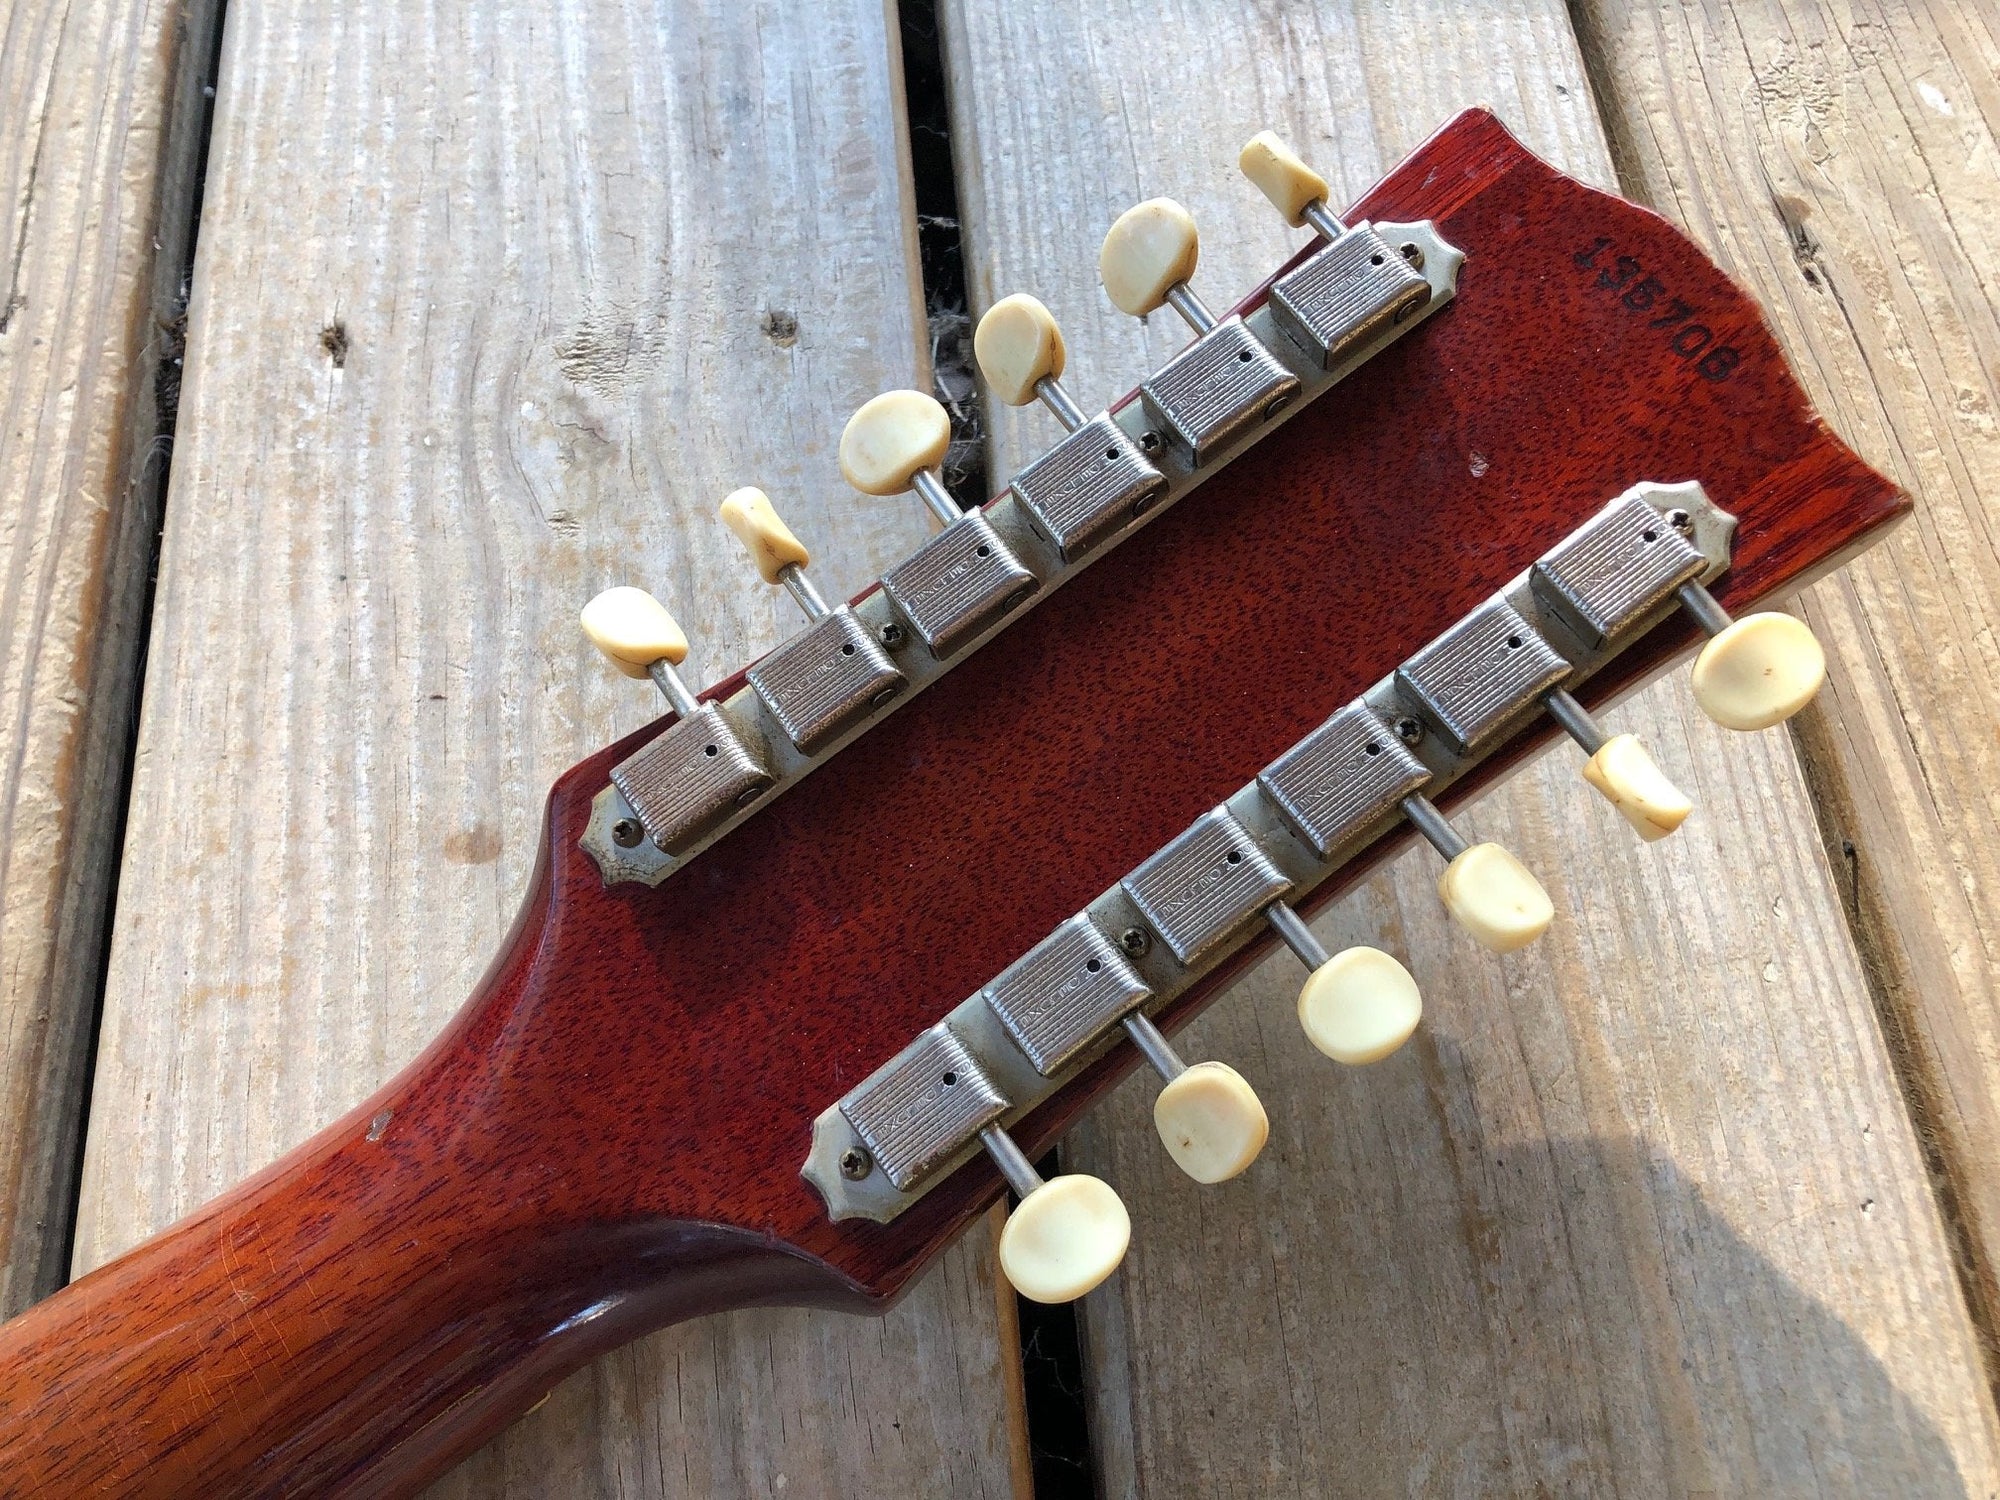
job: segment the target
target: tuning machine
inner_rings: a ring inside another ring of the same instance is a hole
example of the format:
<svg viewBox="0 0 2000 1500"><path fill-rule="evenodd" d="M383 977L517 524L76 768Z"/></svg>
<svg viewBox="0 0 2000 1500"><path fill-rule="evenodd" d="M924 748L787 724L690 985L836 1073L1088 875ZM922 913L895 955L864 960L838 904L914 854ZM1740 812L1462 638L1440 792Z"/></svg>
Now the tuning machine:
<svg viewBox="0 0 2000 1500"><path fill-rule="evenodd" d="M588 638L621 673L634 678L650 678L675 711L678 720L612 771L611 778L659 849L672 855L684 852L740 808L750 805L773 784L759 745L752 742L717 704L700 702L676 671L688 654L688 640L673 617L652 595L634 587L617 587L599 594L582 610L581 623Z"/></svg>
<svg viewBox="0 0 2000 1500"><path fill-rule="evenodd" d="M744 546L765 582L787 588L809 623L748 670L747 679L772 716L801 753L816 754L875 711L887 706L906 686L906 679L884 647L847 606L828 607L808 576L809 553L775 511L764 491L749 486L732 492L721 504L719 516Z"/></svg>
<svg viewBox="0 0 2000 1500"><path fill-rule="evenodd" d="M1100 275L1109 298L1124 312L1142 318L1163 305L1171 305L1196 335L1196 340L1140 385L1140 393L1150 419L1173 440L1189 465L1199 467L1279 413L1299 396L1300 382L1238 316L1218 320L1193 290L1190 282L1199 258L1199 236L1191 214L1171 198L1154 198L1129 209L1114 222L1100 247Z"/></svg>
<svg viewBox="0 0 2000 1500"><path fill-rule="evenodd" d="M1037 576L1018 558L979 509L961 512L935 471L944 459L950 440L949 418L935 398L912 389L879 394L856 411L845 427L839 444L839 464L846 481L866 495L889 496L915 490L945 529L883 577L883 589L933 655L942 661L963 649L1040 588Z"/></svg>
<svg viewBox="0 0 2000 1500"><path fill-rule="evenodd" d="M1001 299L982 317L974 335L975 355L991 394L1004 403L1018 407L1039 399L1065 428L1068 435L1051 450L1019 471L1009 483L1030 525L1070 563L1116 536L1167 491L1167 479L1106 411L1088 418L1062 385L1067 355L1060 329L1046 307L1031 295L1015 294Z"/></svg>

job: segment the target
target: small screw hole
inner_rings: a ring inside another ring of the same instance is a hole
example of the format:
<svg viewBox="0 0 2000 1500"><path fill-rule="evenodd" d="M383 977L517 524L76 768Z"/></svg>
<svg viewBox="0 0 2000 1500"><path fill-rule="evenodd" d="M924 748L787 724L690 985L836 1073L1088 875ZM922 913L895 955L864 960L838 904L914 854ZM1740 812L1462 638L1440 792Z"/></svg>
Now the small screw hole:
<svg viewBox="0 0 2000 1500"><path fill-rule="evenodd" d="M1649 529L1642 533L1642 541L1649 545L1657 541L1659 533L1655 530Z"/></svg>
<svg viewBox="0 0 2000 1500"><path fill-rule="evenodd" d="M1086 966L1087 972L1094 973L1100 972L1102 968L1102 963L1100 959L1092 958L1087 961Z"/></svg>
<svg viewBox="0 0 2000 1500"><path fill-rule="evenodd" d="M1384 264L1385 258L1379 251L1370 257L1370 265L1378 267Z"/></svg>
<svg viewBox="0 0 2000 1500"><path fill-rule="evenodd" d="M941 1082L945 1087L952 1087L956 1085L958 1081L958 1076L955 1071L947 1071L942 1075Z"/></svg>
<svg viewBox="0 0 2000 1500"><path fill-rule="evenodd" d="M841 654L844 656L851 656L855 654L856 648L852 643L842 645Z"/></svg>
<svg viewBox="0 0 2000 1500"><path fill-rule="evenodd" d="M1522 638L1516 635L1508 637L1506 643L1508 649L1520 649L1523 643Z"/></svg>
<svg viewBox="0 0 2000 1500"><path fill-rule="evenodd" d="M718 746L714 744L710 744L705 747L704 754L709 757L717 756L719 752Z"/></svg>
<svg viewBox="0 0 2000 1500"><path fill-rule="evenodd" d="M1370 756L1375 756L1380 754L1382 748L1379 742L1371 741L1364 748L1366 754Z"/></svg>
<svg viewBox="0 0 2000 1500"><path fill-rule="evenodd" d="M989 546L982 544L976 548L976 555L983 558L990 556L991 550Z"/></svg>
<svg viewBox="0 0 2000 1500"><path fill-rule="evenodd" d="M1244 363L1251 362L1254 356L1252 351L1246 349L1239 352L1237 357L1239 362Z"/></svg>
<svg viewBox="0 0 2000 1500"><path fill-rule="evenodd" d="M1226 856L1227 862L1231 865L1236 865L1241 863L1243 859L1243 854L1237 850L1230 850Z"/></svg>

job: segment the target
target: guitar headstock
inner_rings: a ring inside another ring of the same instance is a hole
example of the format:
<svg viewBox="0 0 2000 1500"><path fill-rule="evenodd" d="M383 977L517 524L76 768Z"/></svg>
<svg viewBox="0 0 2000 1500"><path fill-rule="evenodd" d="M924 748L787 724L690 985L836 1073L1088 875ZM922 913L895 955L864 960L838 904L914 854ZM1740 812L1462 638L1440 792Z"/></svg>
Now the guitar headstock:
<svg viewBox="0 0 2000 1500"><path fill-rule="evenodd" d="M889 1298L1010 1181L1027 1199L1002 1260L1030 1296L1078 1295L1115 1264L1127 1227L1109 1187L1070 1178L1041 1191L1029 1162L1135 1064L1167 1075L1160 1116L1166 1149L1204 1181L1235 1175L1262 1145L1262 1109L1226 1065L1178 1060L1166 1038L1277 940L1306 960L1300 1044L1356 1064L1386 1054L1419 1022L1419 978L1371 948L1325 955L1301 919L1420 834L1443 855L1441 893L1473 940L1504 953L1558 920L1533 876L1495 846L1463 846L1449 811L1565 730L1586 746L1586 776L1646 838L1664 837L1690 810L1636 743L1592 715L1710 634L1696 689L1704 708L1735 728L1771 724L1811 696L1823 659L1796 621L1728 616L1833 567L1908 507L1809 412L1755 306L1663 219L1555 173L1480 111L1459 117L1338 220L1308 170L1267 137L1245 149L1244 170L1312 242L1219 319L1193 295L1191 225L1160 199L1117 221L1102 262L1107 293L1135 314L1172 307L1196 341L1107 414L1086 415L1063 392L1061 334L1031 297L997 305L978 341L996 395L1048 405L1056 447L983 511L961 517L929 473L946 437L929 398L898 392L865 405L840 447L845 478L871 494L915 490L946 528L874 590L831 609L810 585L805 549L755 490L731 495L725 514L768 580L799 598L807 629L752 668L694 694L672 671L686 647L663 610L630 593L594 603L586 624L624 669L656 680L676 712L566 772L551 793L546 852L513 942L452 1030L395 1085L398 1112L436 1120L500 1182L534 1184L496 1211L516 1225L611 1225L623 1245L702 1232L785 1269L764 1295L788 1299Z"/></svg>

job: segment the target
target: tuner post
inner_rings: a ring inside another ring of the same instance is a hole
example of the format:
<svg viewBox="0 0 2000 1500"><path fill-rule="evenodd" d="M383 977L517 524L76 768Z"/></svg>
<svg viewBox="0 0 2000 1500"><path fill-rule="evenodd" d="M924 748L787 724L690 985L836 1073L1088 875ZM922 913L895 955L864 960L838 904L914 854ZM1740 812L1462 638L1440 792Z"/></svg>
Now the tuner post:
<svg viewBox="0 0 2000 1500"><path fill-rule="evenodd" d="M1199 258L1199 233L1191 214L1175 200L1163 197L1145 201L1124 212L1109 229L1100 249L1100 277L1109 297L1123 312L1142 318L1162 305L1171 305L1198 337L1214 329L1218 320L1189 286Z"/></svg>
<svg viewBox="0 0 2000 1500"><path fill-rule="evenodd" d="M1245 144L1239 156L1239 167L1293 228L1308 224L1329 243L1346 233L1346 227L1329 207L1329 186L1323 177L1311 169L1274 131L1259 131Z"/></svg>

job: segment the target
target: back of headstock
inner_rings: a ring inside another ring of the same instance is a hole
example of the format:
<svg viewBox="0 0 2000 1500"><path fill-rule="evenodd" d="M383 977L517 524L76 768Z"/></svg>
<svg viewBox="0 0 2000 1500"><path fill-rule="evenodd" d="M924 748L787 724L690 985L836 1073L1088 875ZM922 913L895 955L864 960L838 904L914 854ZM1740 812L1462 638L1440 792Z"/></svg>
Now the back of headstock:
<svg viewBox="0 0 2000 1500"><path fill-rule="evenodd" d="M716 998L703 953L735 952L733 1025L776 996L787 1024L782 1056L759 1055L759 1092L772 1106L734 1140L743 1155L776 1158L739 1199L703 1198L703 1214L733 1215L752 1202L772 1230L876 1296L890 1295L1000 1189L997 1171L977 1154L886 1224L828 1218L820 1198L795 1176L813 1119L1150 855L1637 482L1696 480L1737 525L1714 595L1734 611L1824 572L1908 506L1808 411L1756 309L1698 250L1656 215L1567 179L1526 153L1488 114L1455 120L1353 209L1350 219L1430 222L1468 257L1455 301L1007 629L822 769L652 893L612 887L669 972ZM1007 1128L1027 1153L1037 1154L1140 1058L1117 1044ZM1574 690L1585 706L1604 705L1696 644L1701 634L1684 610L1669 615ZM1448 811L1559 734L1540 714L1488 751L1442 800ZM579 767L557 787L551 835L561 873L580 807L635 739ZM1152 1015L1170 1033L1275 941L1264 931ZM1406 824L1382 837L1298 904L1308 912L1353 884L1412 836ZM572 868L582 905L596 870Z"/></svg>
<svg viewBox="0 0 2000 1500"><path fill-rule="evenodd" d="M819 1123L905 1048L1228 798L1254 795L1253 778L1637 483L1695 480L1736 523L1713 593L1733 611L1830 568L1908 506L1813 418L1754 307L1689 243L1658 217L1560 176L1478 111L1449 124L1348 214L1381 223L1426 221L1467 256L1455 299L1119 542L939 671L893 642L921 694L833 731L806 779L728 827L691 833L687 858L607 882L638 832L602 818L614 772L662 734L657 724L572 768L551 792L544 855L511 941L448 1032L382 1092L267 1173L11 1326L0 1340L0 1458L19 1462L26 1417L108 1382L132 1388L106 1419L118 1443L81 1436L29 1469L49 1488L107 1474L134 1488L229 1473L296 1490L406 1485L464 1451L589 1356L677 1317L759 1301L881 1304L1002 1191L998 1170L968 1142L887 1218L837 1217L803 1172ZM1004 1125L1035 1156L1141 1059L1114 1033ZM1664 616L1573 686L1582 705L1600 707L1686 650L1699 632L1683 610ZM1144 1013L1170 1034L1277 940L1260 924ZM1559 733L1541 712L1496 738L1438 798L1446 812ZM1287 899L1307 913L1361 878L1413 835L1398 821ZM690 721L745 688L742 672L696 696L655 670ZM631 617L601 625L614 643L640 627L670 660L671 634ZM784 542L755 516L738 519L771 547L767 577L783 576ZM284 1268L246 1299L242 1266ZM1167 973L1165 955L1125 950L1146 974Z"/></svg>

